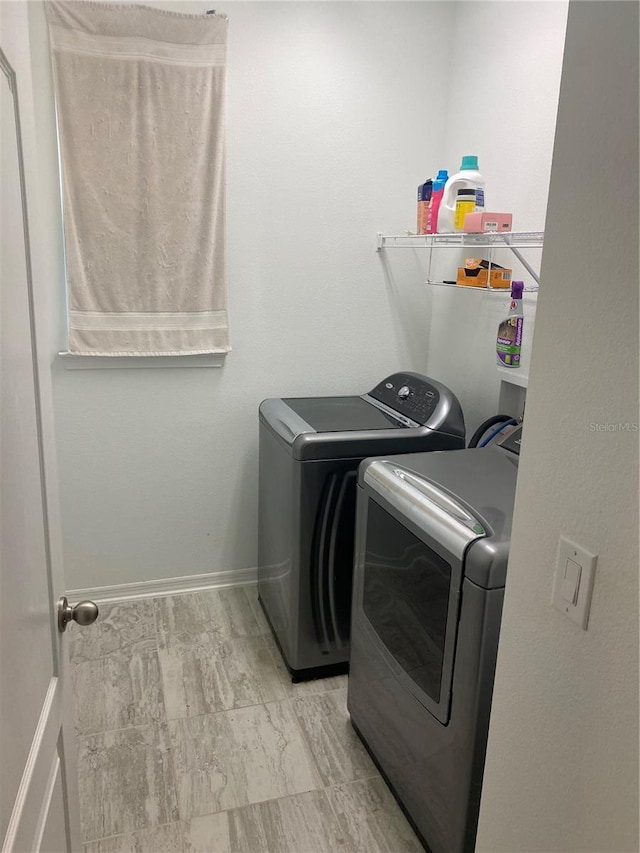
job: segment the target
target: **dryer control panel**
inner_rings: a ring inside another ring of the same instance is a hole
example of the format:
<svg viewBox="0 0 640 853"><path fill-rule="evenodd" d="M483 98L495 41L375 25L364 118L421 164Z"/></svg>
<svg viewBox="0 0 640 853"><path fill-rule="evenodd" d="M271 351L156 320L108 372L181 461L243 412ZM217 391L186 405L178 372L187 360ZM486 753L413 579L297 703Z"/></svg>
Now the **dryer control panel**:
<svg viewBox="0 0 640 853"><path fill-rule="evenodd" d="M427 424L437 408L441 396L439 391L428 378L413 373L397 373L388 377L381 382L369 393L370 397L399 413L420 424Z"/></svg>

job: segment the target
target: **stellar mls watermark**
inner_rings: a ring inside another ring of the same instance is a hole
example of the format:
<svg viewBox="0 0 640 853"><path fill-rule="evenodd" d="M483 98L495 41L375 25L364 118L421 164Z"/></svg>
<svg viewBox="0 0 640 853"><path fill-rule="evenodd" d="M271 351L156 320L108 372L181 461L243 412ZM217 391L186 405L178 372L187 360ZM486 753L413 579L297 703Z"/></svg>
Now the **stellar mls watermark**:
<svg viewBox="0 0 640 853"><path fill-rule="evenodd" d="M593 432L626 432L635 433L639 432L639 426L638 422L591 422L589 425L589 430Z"/></svg>

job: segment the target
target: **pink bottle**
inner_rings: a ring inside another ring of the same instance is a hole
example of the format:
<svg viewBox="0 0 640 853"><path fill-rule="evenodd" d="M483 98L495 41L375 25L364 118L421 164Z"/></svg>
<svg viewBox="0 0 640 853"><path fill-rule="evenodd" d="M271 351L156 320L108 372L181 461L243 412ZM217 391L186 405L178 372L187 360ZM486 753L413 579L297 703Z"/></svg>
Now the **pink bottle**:
<svg viewBox="0 0 640 853"><path fill-rule="evenodd" d="M427 224L426 233L437 233L438 213L448 174L446 170L440 170L437 177L433 182L431 198L427 215Z"/></svg>

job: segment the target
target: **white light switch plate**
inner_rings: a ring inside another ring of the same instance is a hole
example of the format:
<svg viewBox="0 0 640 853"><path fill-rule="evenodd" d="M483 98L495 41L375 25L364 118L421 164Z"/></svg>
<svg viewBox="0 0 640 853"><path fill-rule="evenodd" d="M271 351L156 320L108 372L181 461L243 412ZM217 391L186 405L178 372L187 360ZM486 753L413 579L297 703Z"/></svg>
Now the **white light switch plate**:
<svg viewBox="0 0 640 853"><path fill-rule="evenodd" d="M585 630L587 629L597 557L564 537L560 537L552 598L552 605Z"/></svg>

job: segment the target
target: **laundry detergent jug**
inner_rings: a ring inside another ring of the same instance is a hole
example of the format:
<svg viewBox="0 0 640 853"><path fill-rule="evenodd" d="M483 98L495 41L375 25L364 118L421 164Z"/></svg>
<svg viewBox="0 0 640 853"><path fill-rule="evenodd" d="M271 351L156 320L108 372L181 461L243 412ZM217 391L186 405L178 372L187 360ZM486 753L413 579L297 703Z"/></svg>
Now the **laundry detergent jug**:
<svg viewBox="0 0 640 853"><path fill-rule="evenodd" d="M455 223L456 204L459 189L475 189L475 212L482 212L485 208L484 194L485 190L485 179L478 170L478 157L474 155L464 155L462 159L460 171L449 177L445 185L438 213L438 219L437 232L451 232L463 229L463 224L457 229Z"/></svg>

